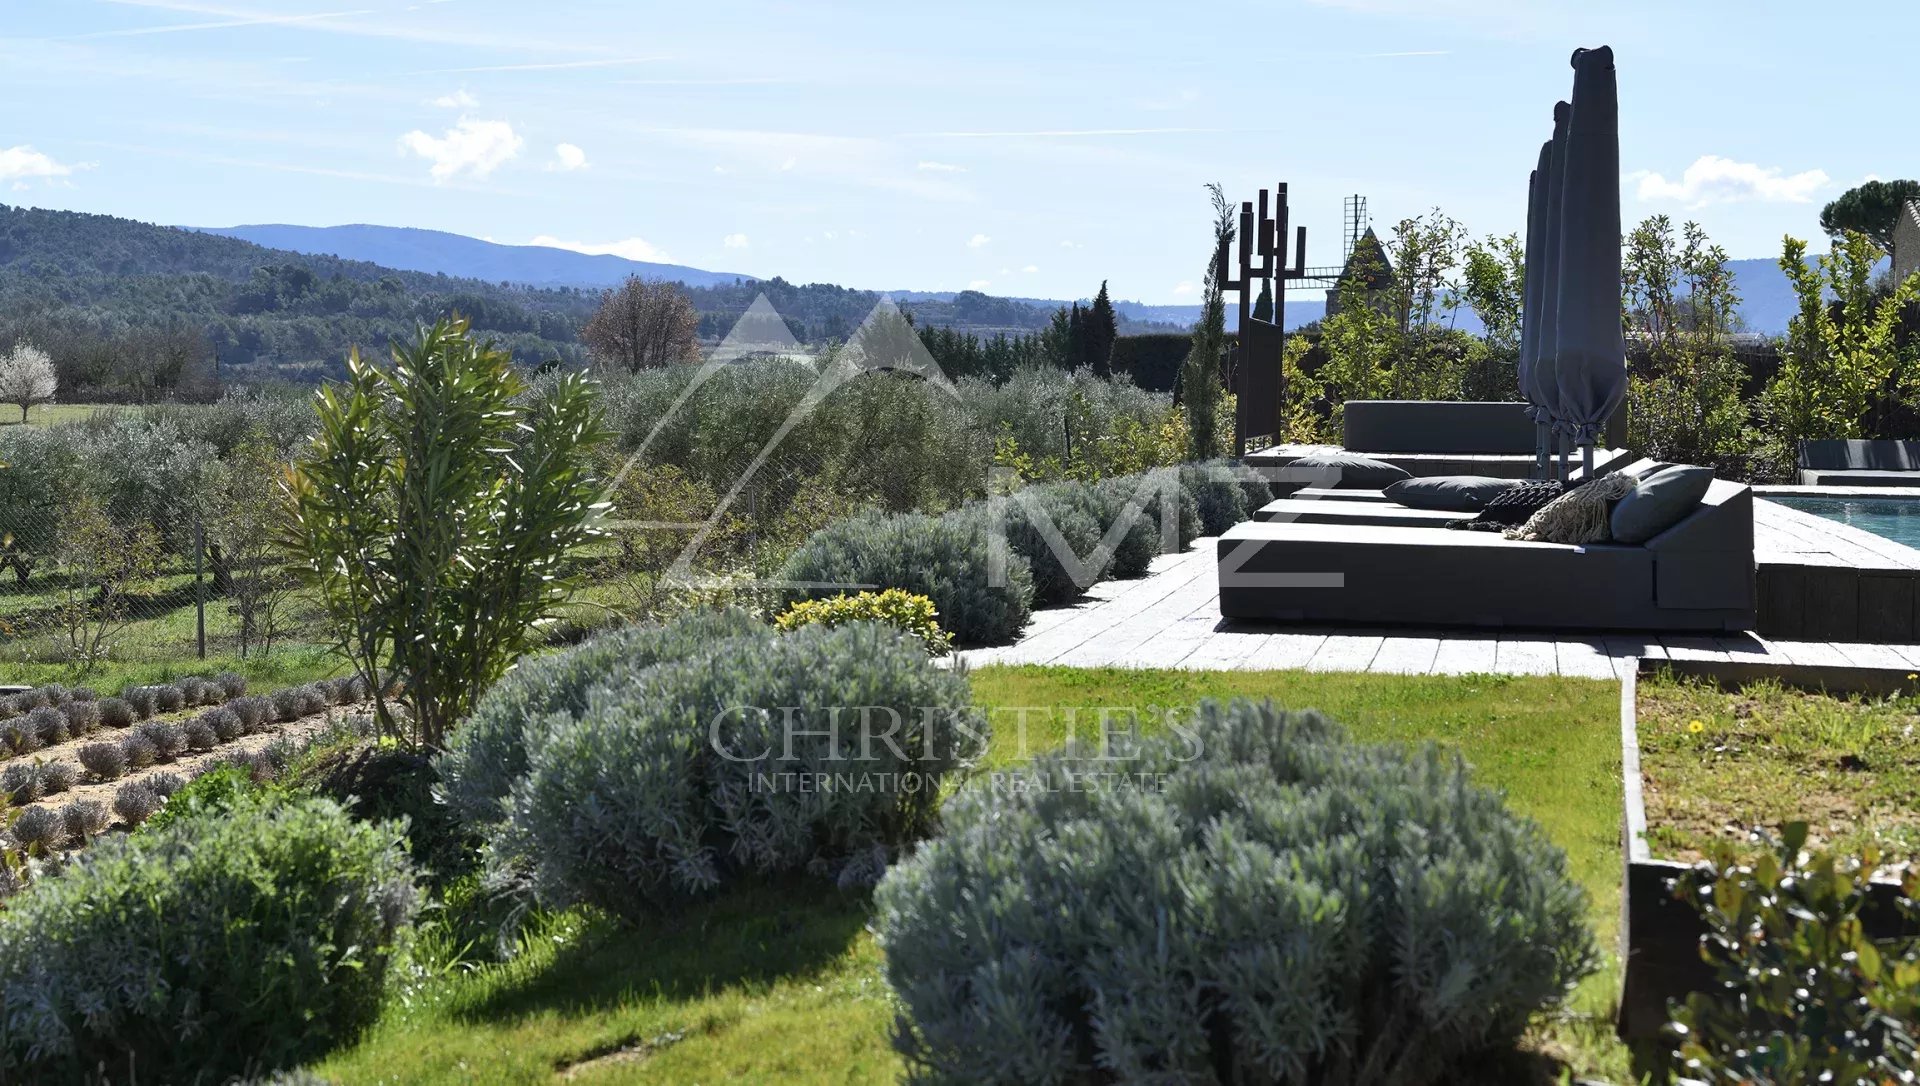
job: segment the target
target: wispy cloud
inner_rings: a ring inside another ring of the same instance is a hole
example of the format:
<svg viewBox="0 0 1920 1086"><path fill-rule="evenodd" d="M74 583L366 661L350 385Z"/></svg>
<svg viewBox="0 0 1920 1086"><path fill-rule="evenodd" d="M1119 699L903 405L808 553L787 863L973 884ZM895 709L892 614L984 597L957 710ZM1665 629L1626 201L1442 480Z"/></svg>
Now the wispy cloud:
<svg viewBox="0 0 1920 1086"><path fill-rule="evenodd" d="M332 19L339 19L374 14L369 8L346 11L283 15L244 15L191 23L178 23L100 31L71 36L64 40L79 40L156 35L164 34L261 26L289 26ZM184 10L170 7L164 10Z"/></svg>
<svg viewBox="0 0 1920 1086"><path fill-rule="evenodd" d="M279 25L287 28L351 36L409 41L429 44L486 49L583 55L605 55L615 51L607 46L570 41L545 40L525 34L499 33L473 30L470 23L438 18L394 21L380 18L361 18L361 12L331 14L327 17L275 23L270 20L285 19L280 13L193 0L99 0L123 6L195 14L226 21L244 21L249 25Z"/></svg>
<svg viewBox="0 0 1920 1086"><path fill-rule="evenodd" d="M403 149L431 162L430 174L435 181L444 181L464 173L482 179L495 169L518 155L525 142L506 121L485 121L464 117L438 138L422 130L409 131L399 140Z"/></svg>
<svg viewBox="0 0 1920 1086"><path fill-rule="evenodd" d="M587 169L589 164L586 154L582 148L570 143L560 143L555 146L555 160L549 164L549 169L561 172L570 172Z"/></svg>
<svg viewBox="0 0 1920 1086"><path fill-rule="evenodd" d="M476 107L479 103L477 98L463 88L452 93L439 96L430 100L428 104L438 108L446 108L451 109Z"/></svg>
<svg viewBox="0 0 1920 1086"><path fill-rule="evenodd" d="M1695 209L1717 203L1750 202L1806 203L1811 201L1815 193L1832 182L1824 170L1813 169L1786 176L1781 168L1740 162L1708 153L1698 158L1676 179L1671 180L1659 173L1643 170L1627 174L1623 180L1637 184L1637 197L1643 201L1674 201Z"/></svg>
<svg viewBox="0 0 1920 1086"><path fill-rule="evenodd" d="M609 242L582 242L562 240L553 236L541 235L532 239L528 245L563 249L590 255L612 255L631 260L646 262L662 262L670 259L666 252L637 236Z"/></svg>
<svg viewBox="0 0 1920 1086"><path fill-rule="evenodd" d="M1213 128L1181 127L1147 128L1065 129L977 131L949 131L914 133L906 134L904 138L1067 138L1177 134L1218 133L1229 131L1250 131Z"/></svg>
<svg viewBox="0 0 1920 1086"><path fill-rule="evenodd" d="M1451 55L1451 50L1416 50L1412 51L1380 52L1356 54L1356 59L1373 59L1415 57L1430 57Z"/></svg>
<svg viewBox="0 0 1920 1086"><path fill-rule="evenodd" d="M983 248L991 242L991 238L987 235L980 233L975 233L966 243L966 247L974 249Z"/></svg>
<svg viewBox="0 0 1920 1086"><path fill-rule="evenodd" d="M922 160L917 163L916 169L928 172L945 172L949 173L966 172L966 167L937 161Z"/></svg>
<svg viewBox="0 0 1920 1086"><path fill-rule="evenodd" d="M749 240L747 235L743 233L734 233L726 236L723 240L723 247L731 249L744 249L749 247Z"/></svg>
<svg viewBox="0 0 1920 1086"><path fill-rule="evenodd" d="M411 75L430 75L588 69L628 66L671 59L664 56L639 56L634 57L587 59L567 61L522 63L423 70L407 73Z"/></svg>

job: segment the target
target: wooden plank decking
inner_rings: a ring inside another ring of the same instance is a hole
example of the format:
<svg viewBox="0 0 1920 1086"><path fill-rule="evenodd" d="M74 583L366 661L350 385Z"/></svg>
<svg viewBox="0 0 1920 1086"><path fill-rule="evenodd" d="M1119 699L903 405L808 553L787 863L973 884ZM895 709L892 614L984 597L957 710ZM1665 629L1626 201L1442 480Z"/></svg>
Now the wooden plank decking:
<svg viewBox="0 0 1920 1086"><path fill-rule="evenodd" d="M1189 552L1158 557L1146 579L1102 582L1074 605L1038 612L1021 641L1009 646L964 651L960 656L972 666L1000 663L1195 669L1296 669L1404 674L1533 674L1618 679L1634 667L1639 657L1920 669L1920 644L1872 644L1771 640L1755 635L1624 635L1542 631L1379 629L1263 623L1220 618L1213 540L1199 540ZM1756 513L1756 532L1773 547L1825 545L1836 564L1869 559L1851 547L1865 547L1876 560L1903 559L1839 533L1816 540L1779 531L1787 525L1762 527Z"/></svg>

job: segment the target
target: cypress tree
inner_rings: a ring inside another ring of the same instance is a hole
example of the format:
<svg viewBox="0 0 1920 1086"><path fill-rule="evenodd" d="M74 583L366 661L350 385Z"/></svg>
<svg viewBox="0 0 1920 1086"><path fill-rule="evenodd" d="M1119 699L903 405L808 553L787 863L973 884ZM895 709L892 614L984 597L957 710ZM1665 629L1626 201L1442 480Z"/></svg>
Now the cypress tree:
<svg viewBox="0 0 1920 1086"><path fill-rule="evenodd" d="M1088 360L1096 376L1105 377L1109 375L1114 344L1117 338L1117 318L1108 293L1107 283L1104 279L1087 315L1087 328L1084 336Z"/></svg>

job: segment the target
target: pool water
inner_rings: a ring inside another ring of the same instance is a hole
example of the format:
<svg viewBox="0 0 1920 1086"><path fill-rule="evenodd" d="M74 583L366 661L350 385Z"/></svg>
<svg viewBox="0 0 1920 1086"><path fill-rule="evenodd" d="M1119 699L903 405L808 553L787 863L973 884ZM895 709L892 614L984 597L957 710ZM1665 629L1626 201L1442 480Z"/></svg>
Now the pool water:
<svg viewBox="0 0 1920 1086"><path fill-rule="evenodd" d="M1798 496L1772 496L1767 499L1800 511L1855 527L1912 547L1920 548L1920 494L1913 499L1895 498L1837 498Z"/></svg>

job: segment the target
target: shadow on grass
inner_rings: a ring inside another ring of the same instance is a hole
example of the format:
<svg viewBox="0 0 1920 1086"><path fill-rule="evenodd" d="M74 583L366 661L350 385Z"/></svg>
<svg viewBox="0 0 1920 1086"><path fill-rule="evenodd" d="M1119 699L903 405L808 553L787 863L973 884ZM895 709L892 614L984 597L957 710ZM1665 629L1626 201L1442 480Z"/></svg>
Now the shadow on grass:
<svg viewBox="0 0 1920 1086"><path fill-rule="evenodd" d="M457 1017L472 1023L512 1019L544 1011L592 1012L616 1008L638 996L687 1001L734 986L763 984L817 973L848 951L868 920L868 896L841 892L816 880L797 877L743 887L640 928L623 928L609 918L597 917L545 967L515 983L502 984L459 1011Z"/></svg>

